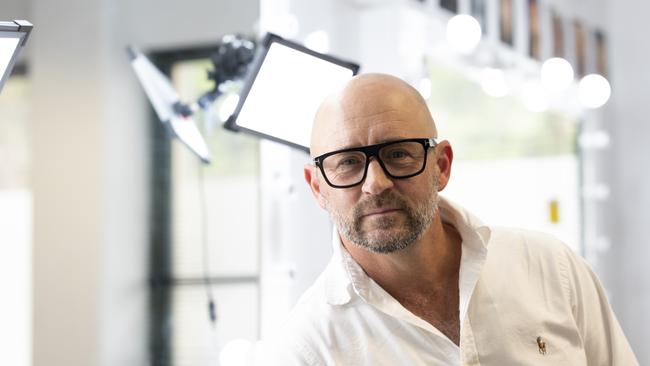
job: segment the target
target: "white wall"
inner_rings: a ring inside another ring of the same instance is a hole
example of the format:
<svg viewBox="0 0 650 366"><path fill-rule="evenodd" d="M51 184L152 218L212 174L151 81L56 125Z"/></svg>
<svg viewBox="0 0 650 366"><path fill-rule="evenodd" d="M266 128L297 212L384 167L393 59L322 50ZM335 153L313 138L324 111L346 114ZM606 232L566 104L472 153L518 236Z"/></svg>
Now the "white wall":
<svg viewBox="0 0 650 366"><path fill-rule="evenodd" d="M646 28L647 16L650 12L650 3L643 1L624 0L609 2L609 42L610 78L612 82L613 94L602 123L612 135L612 150L603 156L602 174L612 187L612 195L603 209L602 224L610 230L612 240L610 249L601 256L598 269L604 271L603 280L607 283L613 305L642 366L650 363L650 350L647 346L650 335L650 268L650 248L647 231L650 214L650 146L648 142L650 135L650 105L647 100L650 95L650 74L647 70L650 63L650 48L646 47L648 43Z"/></svg>
<svg viewBox="0 0 650 366"><path fill-rule="evenodd" d="M218 41L222 35L233 32L250 33L258 14L256 1L155 1L67 0L61 1L33 0L29 19L36 25L31 43L31 78L34 91L33 132L34 246L34 365L147 365L147 301L149 161L147 103L128 65L125 50L126 43L133 43L147 49Z"/></svg>

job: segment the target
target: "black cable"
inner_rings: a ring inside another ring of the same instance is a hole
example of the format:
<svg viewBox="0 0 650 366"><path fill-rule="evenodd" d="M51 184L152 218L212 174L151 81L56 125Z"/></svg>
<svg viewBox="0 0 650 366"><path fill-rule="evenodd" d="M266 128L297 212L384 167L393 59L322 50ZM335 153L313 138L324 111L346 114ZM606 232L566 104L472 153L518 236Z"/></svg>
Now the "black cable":
<svg viewBox="0 0 650 366"><path fill-rule="evenodd" d="M199 161L198 181L199 185L199 202L201 222L203 261L203 281L205 285L209 317L213 327L216 325L217 316L216 309L212 288L212 283L210 275L210 262L208 236L207 217L207 207L205 187L204 168L204 164Z"/></svg>

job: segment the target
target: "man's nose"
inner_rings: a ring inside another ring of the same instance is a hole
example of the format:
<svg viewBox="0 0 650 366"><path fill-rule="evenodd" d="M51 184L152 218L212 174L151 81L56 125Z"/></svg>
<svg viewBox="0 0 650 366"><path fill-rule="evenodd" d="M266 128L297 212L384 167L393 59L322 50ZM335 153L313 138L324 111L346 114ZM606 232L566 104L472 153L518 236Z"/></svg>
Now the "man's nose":
<svg viewBox="0 0 650 366"><path fill-rule="evenodd" d="M375 159L370 162L368 168L367 174L364 182L362 186L363 192L366 193L376 195L381 193L387 189L392 188L394 184L391 178L388 176L386 174L377 160Z"/></svg>

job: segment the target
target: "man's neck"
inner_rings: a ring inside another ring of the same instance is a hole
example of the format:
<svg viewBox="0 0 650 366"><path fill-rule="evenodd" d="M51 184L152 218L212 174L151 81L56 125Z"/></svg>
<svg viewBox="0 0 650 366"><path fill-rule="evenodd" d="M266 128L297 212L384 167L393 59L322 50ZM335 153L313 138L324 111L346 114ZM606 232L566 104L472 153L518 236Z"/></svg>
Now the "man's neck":
<svg viewBox="0 0 650 366"><path fill-rule="evenodd" d="M443 224L438 214L421 239L407 248L398 252L387 254L372 253L341 238L344 245L353 258L372 279L406 308L437 328L455 343L459 344L459 274L462 240L458 232L451 224Z"/></svg>

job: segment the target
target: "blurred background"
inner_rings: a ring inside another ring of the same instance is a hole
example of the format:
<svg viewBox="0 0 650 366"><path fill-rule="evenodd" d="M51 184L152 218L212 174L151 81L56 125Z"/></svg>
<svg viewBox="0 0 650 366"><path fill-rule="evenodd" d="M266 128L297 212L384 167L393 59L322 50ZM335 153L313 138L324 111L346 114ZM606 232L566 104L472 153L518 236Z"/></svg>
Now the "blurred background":
<svg viewBox="0 0 650 366"><path fill-rule="evenodd" d="M215 162L205 168L181 143L169 140L130 68L126 45L137 44L172 81L184 100L194 100L211 87L205 73L211 68L210 58L225 35L236 34L255 40L268 31L361 65L361 72L381 71L396 74L418 88L427 101L438 126L439 137L451 140L456 156L450 186L442 193L473 211L486 223L552 232L589 261L602 280L620 322L641 364L650 364L650 314L650 251L644 230L650 217L650 129L648 96L650 53L643 31L650 9L649 2L629 0L200 0L173 1L169 0L2 0L0 20L26 19L36 25L13 73L0 95L0 364L13 366L42 365L247 365L259 339L274 330L300 295L323 269L331 253L331 228L327 215L317 207L302 177L302 166L309 161L306 152L213 126L202 126ZM546 60L556 57L568 61L573 74L566 85L557 86L563 67L545 76ZM606 87L580 82L588 74L604 75L612 89L608 101ZM216 322L210 320L206 301L210 291L216 303ZM207 250L202 245L202 219L207 221ZM472 14L474 21L454 21L456 14ZM205 287L206 264L211 289ZM202 176L205 194L198 188Z"/></svg>

